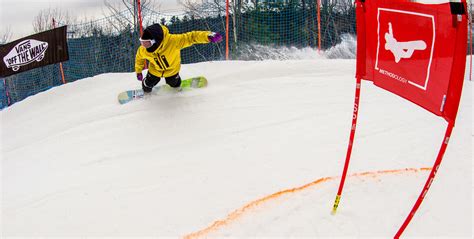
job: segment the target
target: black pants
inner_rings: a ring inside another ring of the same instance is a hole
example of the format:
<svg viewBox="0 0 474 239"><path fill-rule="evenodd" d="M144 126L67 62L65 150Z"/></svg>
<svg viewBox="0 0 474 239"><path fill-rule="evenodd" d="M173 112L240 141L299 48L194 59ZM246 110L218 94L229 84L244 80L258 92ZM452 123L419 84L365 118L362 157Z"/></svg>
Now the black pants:
<svg viewBox="0 0 474 239"><path fill-rule="evenodd" d="M149 73L148 73L146 77L143 79L142 84L143 91L148 93L152 91L152 88L158 84L161 79L161 77L156 76ZM181 79L179 73L177 74L169 77L165 77L166 83L170 86L174 88L180 87L181 83Z"/></svg>

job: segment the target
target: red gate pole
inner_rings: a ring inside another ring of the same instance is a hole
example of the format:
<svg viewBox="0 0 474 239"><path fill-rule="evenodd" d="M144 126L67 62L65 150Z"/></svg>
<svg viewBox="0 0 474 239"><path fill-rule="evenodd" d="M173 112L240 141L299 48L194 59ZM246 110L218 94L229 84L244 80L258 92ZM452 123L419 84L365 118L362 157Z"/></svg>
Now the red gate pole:
<svg viewBox="0 0 474 239"><path fill-rule="evenodd" d="M137 0L137 7L139 26L139 34L140 38L141 38L143 31L142 16L141 5L141 1L139 0ZM145 70L146 69L148 68L148 64L146 60L143 61L145 61L144 66Z"/></svg>
<svg viewBox="0 0 474 239"><path fill-rule="evenodd" d="M139 27L140 35L140 37L143 31L142 19L141 4L140 0L137 0L138 14Z"/></svg>
<svg viewBox="0 0 474 239"><path fill-rule="evenodd" d="M340 183L336 198L333 207L332 212L333 216L336 213L340 200L344 184L348 169L354 140L357 122L360 97L361 79L360 77L357 77L356 86L355 98L354 103L354 109L352 123L351 131L346 156L343 172Z"/></svg>
<svg viewBox="0 0 474 239"><path fill-rule="evenodd" d="M399 238L402 234L408 225L418 209L427 193L436 175L442 160L448 144L454 125L455 124L450 122L447 127L443 142L440 149L436 160L433 166L429 176L422 191L419 196L416 202L411 211L399 229L394 238Z"/></svg>

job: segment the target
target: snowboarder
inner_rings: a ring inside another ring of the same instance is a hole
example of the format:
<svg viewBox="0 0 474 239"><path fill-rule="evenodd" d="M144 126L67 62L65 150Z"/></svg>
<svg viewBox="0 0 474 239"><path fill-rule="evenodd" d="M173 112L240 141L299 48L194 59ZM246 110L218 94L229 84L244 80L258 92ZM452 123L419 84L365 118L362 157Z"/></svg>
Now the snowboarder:
<svg viewBox="0 0 474 239"><path fill-rule="evenodd" d="M168 28L159 24L154 24L149 26L144 30L140 39L141 46L137 50L135 62L135 70L138 80L142 82L142 88L145 93L150 93L155 85L157 85L161 78L164 77L168 85L179 90L181 83L181 79L179 73L181 65L181 58L180 53L181 49L197 44L210 43L216 43L221 41L222 37L219 33L207 31L193 31L181 34L170 34ZM149 62L147 76L143 78L142 70L145 68L145 59Z"/></svg>

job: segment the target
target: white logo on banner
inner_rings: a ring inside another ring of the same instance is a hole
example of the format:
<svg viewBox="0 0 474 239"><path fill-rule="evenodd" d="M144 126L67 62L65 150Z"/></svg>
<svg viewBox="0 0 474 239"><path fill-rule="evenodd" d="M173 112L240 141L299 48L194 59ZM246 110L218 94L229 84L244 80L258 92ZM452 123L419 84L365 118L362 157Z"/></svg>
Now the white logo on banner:
<svg viewBox="0 0 474 239"><path fill-rule="evenodd" d="M48 43L32 39L28 39L21 42L16 45L3 59L4 63L8 68L12 68L13 71L18 71L21 66L27 65L35 61L39 62L43 60L46 51L48 47Z"/></svg>
<svg viewBox="0 0 474 239"><path fill-rule="evenodd" d="M386 50L390 50L393 54L395 58L395 62L398 63L401 59L402 58L411 58L415 50L425 50L427 46L425 42L423 40L419 40L403 42L398 42L395 38L393 34L392 24L389 22L388 24L389 28L387 33L385 33L384 37L386 41L385 48Z"/></svg>

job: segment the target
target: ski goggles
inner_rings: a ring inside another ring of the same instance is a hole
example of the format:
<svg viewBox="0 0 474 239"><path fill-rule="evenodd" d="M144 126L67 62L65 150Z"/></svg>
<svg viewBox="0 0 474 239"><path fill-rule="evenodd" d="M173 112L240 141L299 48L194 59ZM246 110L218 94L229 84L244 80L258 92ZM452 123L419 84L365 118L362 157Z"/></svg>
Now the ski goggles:
<svg viewBox="0 0 474 239"><path fill-rule="evenodd" d="M156 41L152 39L153 40L145 39L140 38L139 40L142 46L146 47L144 48L148 48L151 47L154 43L155 45Z"/></svg>

